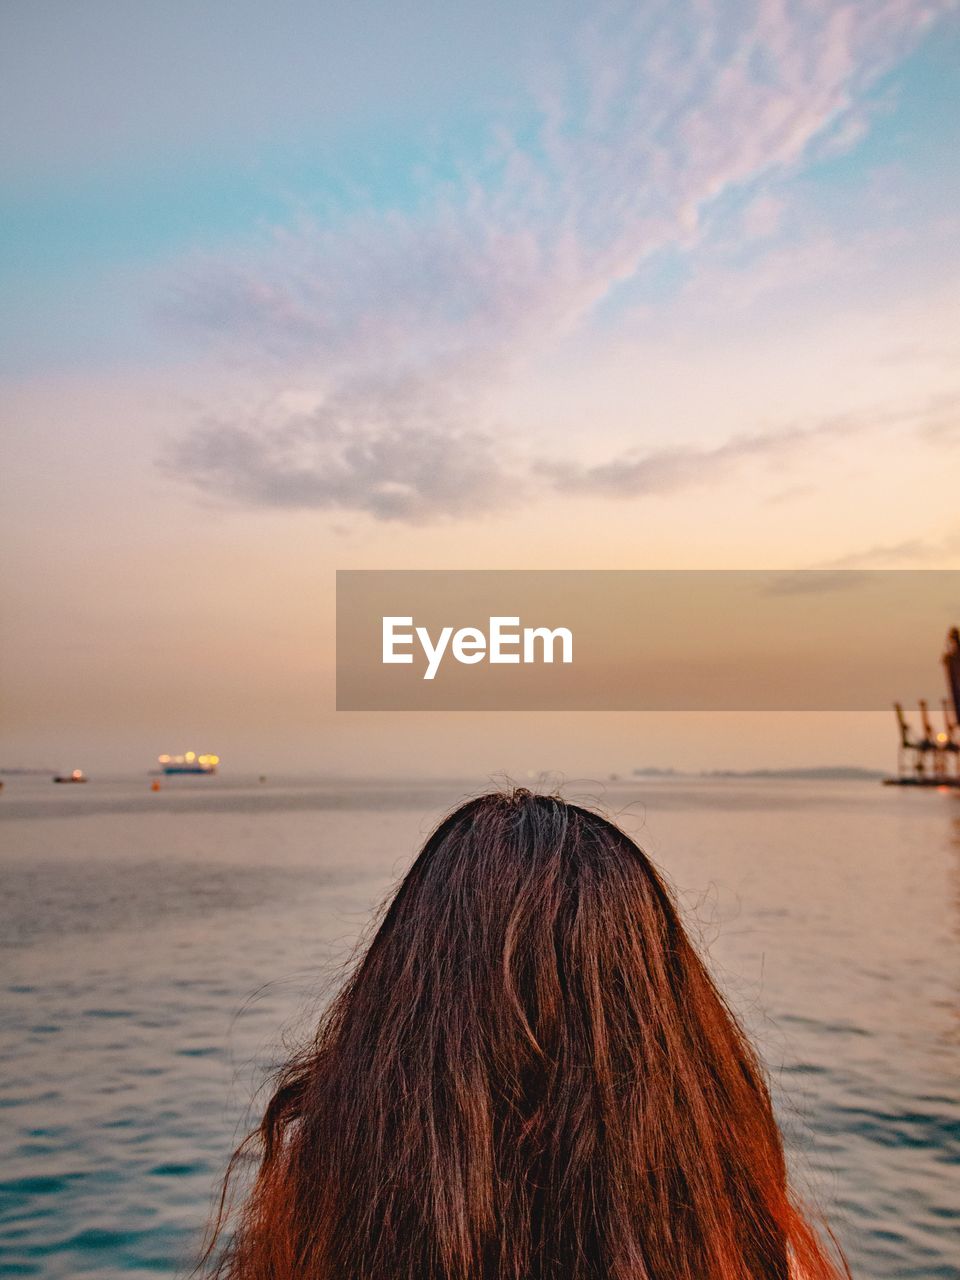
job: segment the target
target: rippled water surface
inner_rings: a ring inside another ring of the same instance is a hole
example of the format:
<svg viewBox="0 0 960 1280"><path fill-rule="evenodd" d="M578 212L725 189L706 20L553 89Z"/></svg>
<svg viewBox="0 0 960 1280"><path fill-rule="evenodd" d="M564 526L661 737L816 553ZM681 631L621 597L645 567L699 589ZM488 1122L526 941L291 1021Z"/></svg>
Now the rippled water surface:
<svg viewBox="0 0 960 1280"><path fill-rule="evenodd" d="M174 1276L188 1263L229 1150L256 1105L256 1085L325 996L375 905L407 866L434 819L468 789L454 784L238 782L222 778L170 780L154 795L145 779L57 788L40 779L9 778L0 798L0 954L4 972L0 1066L0 1274L51 1277ZM960 1054L957 989L960 948L960 795L907 794L868 783L786 783L721 780L610 786L601 797L665 870L718 977L761 1045L801 1186L828 1213L859 1277L960 1277ZM587 785L567 788L580 801L600 793Z"/></svg>

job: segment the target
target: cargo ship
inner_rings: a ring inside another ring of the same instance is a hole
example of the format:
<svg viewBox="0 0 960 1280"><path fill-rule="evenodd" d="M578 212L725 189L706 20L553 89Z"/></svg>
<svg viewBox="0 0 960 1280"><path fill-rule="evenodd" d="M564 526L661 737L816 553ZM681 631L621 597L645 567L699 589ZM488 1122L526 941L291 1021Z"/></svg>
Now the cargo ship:
<svg viewBox="0 0 960 1280"><path fill-rule="evenodd" d="M197 754L191 750L181 755L175 755L163 754L158 757L158 762L163 773L167 775L187 774L192 775L202 775L215 774L220 761L218 755L208 754Z"/></svg>
<svg viewBox="0 0 960 1280"><path fill-rule="evenodd" d="M68 774L58 774L53 776L52 781L59 784L78 784L87 782L87 778L81 769L74 769Z"/></svg>

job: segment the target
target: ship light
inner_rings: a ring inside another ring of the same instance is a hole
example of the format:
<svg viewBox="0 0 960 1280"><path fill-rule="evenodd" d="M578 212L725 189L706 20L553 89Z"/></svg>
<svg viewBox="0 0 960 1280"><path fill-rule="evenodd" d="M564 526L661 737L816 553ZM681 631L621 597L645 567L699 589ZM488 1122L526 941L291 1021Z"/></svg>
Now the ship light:
<svg viewBox="0 0 960 1280"><path fill-rule="evenodd" d="M196 758L196 754L192 751L188 751L185 755L185 760L189 762L193 762Z"/></svg>
<svg viewBox="0 0 960 1280"><path fill-rule="evenodd" d="M940 743L946 743L948 740L948 735L944 732L939 732L937 735L937 741Z"/></svg>

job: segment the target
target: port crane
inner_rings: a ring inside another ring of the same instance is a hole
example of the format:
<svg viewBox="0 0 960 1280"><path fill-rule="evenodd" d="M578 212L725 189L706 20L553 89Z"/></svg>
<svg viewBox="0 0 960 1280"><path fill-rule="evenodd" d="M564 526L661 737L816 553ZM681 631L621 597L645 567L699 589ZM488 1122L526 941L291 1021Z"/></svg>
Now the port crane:
<svg viewBox="0 0 960 1280"><path fill-rule="evenodd" d="M960 788L960 739L957 732L960 719L960 628L954 627L948 632L946 649L942 658L949 696L942 700L943 730L937 731L933 725L928 704L925 700L918 700L921 736L915 737L901 703L893 703L899 731L898 756L898 777L884 780L891 785L947 786Z"/></svg>
<svg viewBox="0 0 960 1280"><path fill-rule="evenodd" d="M918 704L923 732L923 738L920 745L925 756L929 755L932 760L932 776L936 779L940 780L944 778L946 773L946 754L944 748L947 740L945 733L937 733L934 729L930 716L928 704L925 700L921 699Z"/></svg>
<svg viewBox="0 0 960 1280"><path fill-rule="evenodd" d="M960 628L954 626L947 635L947 647L942 659L947 679L948 688L953 707L953 721L955 728L960 719Z"/></svg>
<svg viewBox="0 0 960 1280"><path fill-rule="evenodd" d="M943 750L946 754L957 756L960 752L960 742L957 737L957 721L952 711L949 699L943 699L941 704L944 724L944 732L939 737L946 740L943 744ZM960 774L960 761L956 761L954 770Z"/></svg>
<svg viewBox="0 0 960 1280"><path fill-rule="evenodd" d="M910 774L920 780L939 780L947 775L947 758L949 753L960 752L960 747L953 739L947 701L943 702L945 731L937 732L932 724L928 703L924 700L918 700L922 737L914 738L902 705L898 702L894 704L900 736L898 751L898 772L902 776L908 773L904 762L910 761Z"/></svg>
<svg viewBox="0 0 960 1280"><path fill-rule="evenodd" d="M897 718L900 737L898 749L898 776L905 778L909 776L914 777L919 781L924 780L928 777L927 766L928 753L933 749L933 743L927 738L915 739L901 703L895 702L894 707ZM910 763L909 775L905 766L908 759Z"/></svg>

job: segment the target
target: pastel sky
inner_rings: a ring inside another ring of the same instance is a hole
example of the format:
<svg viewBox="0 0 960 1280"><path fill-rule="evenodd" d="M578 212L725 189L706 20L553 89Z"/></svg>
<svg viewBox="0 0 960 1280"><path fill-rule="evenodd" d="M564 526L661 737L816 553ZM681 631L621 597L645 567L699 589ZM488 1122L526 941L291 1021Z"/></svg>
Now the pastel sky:
<svg viewBox="0 0 960 1280"><path fill-rule="evenodd" d="M784 735L767 718L338 716L332 712L333 571L337 568L960 567L960 18L943 0L821 2L573 4L215 0L195 6L112 0L7 0L0 11L0 371L3 381L2 671L5 727L0 763L145 769L160 750L211 749L241 768L603 770L654 762L694 767L840 760L889 764L893 746L885 723L804 721Z"/></svg>

